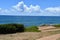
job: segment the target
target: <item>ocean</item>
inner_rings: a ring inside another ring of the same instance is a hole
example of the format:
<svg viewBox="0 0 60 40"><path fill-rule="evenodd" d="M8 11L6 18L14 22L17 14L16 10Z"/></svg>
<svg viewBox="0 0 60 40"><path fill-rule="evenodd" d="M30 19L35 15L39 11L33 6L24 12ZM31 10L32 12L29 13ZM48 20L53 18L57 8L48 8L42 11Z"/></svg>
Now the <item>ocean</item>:
<svg viewBox="0 0 60 40"><path fill-rule="evenodd" d="M32 25L37 26L38 26L42 24L60 24L60 16L9 16L5 15L7 16L1 15L0 16L0 24L6 24L10 23L14 23L18 24L16 23L23 24L26 26L34 26Z"/></svg>

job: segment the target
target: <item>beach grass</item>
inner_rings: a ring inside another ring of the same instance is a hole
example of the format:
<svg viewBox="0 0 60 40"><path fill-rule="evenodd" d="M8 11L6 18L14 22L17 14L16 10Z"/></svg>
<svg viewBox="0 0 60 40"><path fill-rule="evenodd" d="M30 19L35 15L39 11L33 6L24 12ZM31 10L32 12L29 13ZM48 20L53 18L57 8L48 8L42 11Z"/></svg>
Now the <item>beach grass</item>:
<svg viewBox="0 0 60 40"><path fill-rule="evenodd" d="M37 26L29 26L31 27L26 27L25 30L25 32L41 32L40 29L39 31Z"/></svg>

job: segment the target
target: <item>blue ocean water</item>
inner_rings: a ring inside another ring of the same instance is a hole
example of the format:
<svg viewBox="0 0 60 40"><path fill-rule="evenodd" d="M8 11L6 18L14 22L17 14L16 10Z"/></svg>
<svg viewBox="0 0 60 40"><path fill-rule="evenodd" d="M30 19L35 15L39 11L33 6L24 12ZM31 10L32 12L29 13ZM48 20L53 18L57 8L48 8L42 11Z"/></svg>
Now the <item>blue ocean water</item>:
<svg viewBox="0 0 60 40"><path fill-rule="evenodd" d="M26 26L30 26L34 25L38 26L42 24L60 24L60 16L8 16L0 15L0 24L4 24L11 23L17 23L24 24Z"/></svg>

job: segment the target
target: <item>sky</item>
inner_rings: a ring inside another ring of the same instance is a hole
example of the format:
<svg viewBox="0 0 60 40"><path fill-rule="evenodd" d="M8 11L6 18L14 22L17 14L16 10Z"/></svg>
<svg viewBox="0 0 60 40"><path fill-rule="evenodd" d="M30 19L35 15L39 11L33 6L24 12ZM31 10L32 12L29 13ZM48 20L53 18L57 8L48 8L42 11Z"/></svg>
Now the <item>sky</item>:
<svg viewBox="0 0 60 40"><path fill-rule="evenodd" d="M60 16L60 0L0 0L0 15L10 15L23 16Z"/></svg>

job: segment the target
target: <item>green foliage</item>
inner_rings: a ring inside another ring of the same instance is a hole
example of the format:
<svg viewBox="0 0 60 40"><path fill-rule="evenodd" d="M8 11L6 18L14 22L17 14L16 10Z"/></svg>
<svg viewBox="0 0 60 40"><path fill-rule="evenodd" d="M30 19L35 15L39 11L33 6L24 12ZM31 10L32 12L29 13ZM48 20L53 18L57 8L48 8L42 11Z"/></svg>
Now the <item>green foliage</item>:
<svg viewBox="0 0 60 40"><path fill-rule="evenodd" d="M4 33L4 34L8 33L12 33L21 32L40 32L40 29L39 31L37 26L32 26L25 28L23 24L0 24L0 33Z"/></svg>
<svg viewBox="0 0 60 40"><path fill-rule="evenodd" d="M24 25L22 24L1 24L0 27L0 33L11 33L20 32L24 32Z"/></svg>
<svg viewBox="0 0 60 40"><path fill-rule="evenodd" d="M40 26L48 26L48 24L43 24Z"/></svg>
<svg viewBox="0 0 60 40"><path fill-rule="evenodd" d="M22 24L16 24L18 25L14 24L15 27L16 25L17 31L18 32L24 32L24 25Z"/></svg>
<svg viewBox="0 0 60 40"><path fill-rule="evenodd" d="M40 32L40 29L39 31L37 26L31 26L24 29L26 30L24 31L29 32Z"/></svg>
<svg viewBox="0 0 60 40"><path fill-rule="evenodd" d="M55 24L57 25L52 25L55 27L60 27L60 24Z"/></svg>

